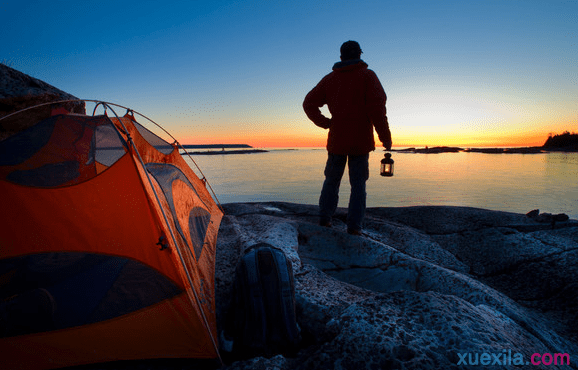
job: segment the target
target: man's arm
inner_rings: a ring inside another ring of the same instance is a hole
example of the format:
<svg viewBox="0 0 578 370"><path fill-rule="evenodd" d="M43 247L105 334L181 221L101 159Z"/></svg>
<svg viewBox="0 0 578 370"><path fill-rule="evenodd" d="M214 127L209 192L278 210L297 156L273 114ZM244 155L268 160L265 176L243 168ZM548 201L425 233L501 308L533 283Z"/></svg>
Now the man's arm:
<svg viewBox="0 0 578 370"><path fill-rule="evenodd" d="M387 98L383 88L376 74L371 70L368 86L367 97L367 107L369 116L381 142L386 149L390 151L392 144L391 133L389 127L386 108L386 102Z"/></svg>
<svg viewBox="0 0 578 370"><path fill-rule="evenodd" d="M385 116L385 126L387 127L385 131L380 134L376 126L376 131L378 132L378 136L383 145L386 150L391 150L392 144L391 132L390 131L387 116Z"/></svg>
<svg viewBox="0 0 578 370"><path fill-rule="evenodd" d="M326 104L326 98L325 93L323 87L323 79L319 84L312 89L306 96L303 103L303 108L306 114L311 121L316 125L322 128L327 129L331 126L331 119L324 116L319 108Z"/></svg>

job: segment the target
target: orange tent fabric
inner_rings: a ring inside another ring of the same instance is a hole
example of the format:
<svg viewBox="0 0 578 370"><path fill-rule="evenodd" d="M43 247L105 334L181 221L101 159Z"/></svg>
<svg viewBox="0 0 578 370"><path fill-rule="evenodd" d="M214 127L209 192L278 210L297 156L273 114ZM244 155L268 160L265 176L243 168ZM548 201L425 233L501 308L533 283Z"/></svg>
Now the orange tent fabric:
<svg viewBox="0 0 578 370"><path fill-rule="evenodd" d="M158 358L218 359L214 285L215 252L217 233L223 213L204 185L183 159L176 148L143 127L130 115L120 118L61 114L49 118L21 133L0 142L0 191L3 207L0 217L0 322L0 341L2 369L46 369L109 361Z"/></svg>

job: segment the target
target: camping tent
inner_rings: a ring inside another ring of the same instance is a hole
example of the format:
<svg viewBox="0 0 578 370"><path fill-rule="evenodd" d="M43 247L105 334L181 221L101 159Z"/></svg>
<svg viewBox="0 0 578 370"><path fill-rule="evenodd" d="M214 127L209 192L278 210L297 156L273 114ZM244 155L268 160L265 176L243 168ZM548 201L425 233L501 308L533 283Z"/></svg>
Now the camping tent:
<svg viewBox="0 0 578 370"><path fill-rule="evenodd" d="M106 108L104 114L89 116L56 111L52 116L23 131L0 142L0 193L2 197L0 219L0 326L1 369L43 369L120 360L174 358L217 359L214 277L216 240L222 212L206 187L206 180L198 177L182 158L176 144L170 144L137 122L131 110L124 117L108 116ZM109 103L99 103L113 111Z"/></svg>

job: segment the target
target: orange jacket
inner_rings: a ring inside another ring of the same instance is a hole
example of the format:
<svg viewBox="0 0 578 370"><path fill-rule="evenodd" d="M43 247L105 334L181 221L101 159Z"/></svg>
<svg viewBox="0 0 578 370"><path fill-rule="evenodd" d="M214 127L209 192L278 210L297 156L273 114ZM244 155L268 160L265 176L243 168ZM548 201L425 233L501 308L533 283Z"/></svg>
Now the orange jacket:
<svg viewBox="0 0 578 370"><path fill-rule="evenodd" d="M333 68L333 72L327 75L307 94L303 103L303 108L310 120L320 127L329 129L327 144L327 149L330 153L338 154L364 155L375 149L373 133L374 126L380 140L384 143L391 140L391 135L386 114L386 94L376 74L361 60L337 62ZM319 108L327 104L332 118L324 117Z"/></svg>

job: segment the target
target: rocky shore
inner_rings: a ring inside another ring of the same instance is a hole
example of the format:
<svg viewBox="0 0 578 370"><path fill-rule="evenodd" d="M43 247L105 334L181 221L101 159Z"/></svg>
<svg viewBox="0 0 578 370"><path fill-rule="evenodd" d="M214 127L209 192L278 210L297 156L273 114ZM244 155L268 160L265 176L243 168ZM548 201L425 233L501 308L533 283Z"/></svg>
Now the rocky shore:
<svg viewBox="0 0 578 370"><path fill-rule="evenodd" d="M412 148L400 149L393 149L391 151L411 153L429 154L452 153L457 153L461 152L472 153L497 154L534 154L554 152L578 152L578 147L574 146L560 147L547 147L543 146L511 148L465 148L441 146L439 147Z"/></svg>
<svg viewBox="0 0 578 370"><path fill-rule="evenodd" d="M293 359L279 355L271 358L259 357L227 364L225 369L459 369L467 368L508 369L520 368L518 362L529 363L534 354L568 354L572 361L570 366L552 364L548 369L577 368L578 346L578 222L558 216L540 218L537 209L528 215L461 207L368 208L364 235L358 236L347 235L345 223L346 210L340 209L332 228L317 226L317 206L275 202L271 203L236 203L224 205L226 214L222 222L218 242L216 284L218 318L228 307L236 263L243 250L258 242L266 242L283 249L292 261L295 276L298 319L303 339L301 351ZM491 356L487 366L481 366L483 352Z"/></svg>
<svg viewBox="0 0 578 370"><path fill-rule="evenodd" d="M79 99L72 95L50 85L45 82L29 76L0 63L0 118L6 116L23 109L48 102L74 100ZM42 119L49 117L54 106L48 105L25 112L15 117L8 117L0 121L0 141L26 128ZM70 112L84 114L86 113L84 102L73 101L60 104L60 106L64 108Z"/></svg>
<svg viewBox="0 0 578 370"><path fill-rule="evenodd" d="M559 215L549 215L535 210L527 215L459 207L368 208L364 236L352 236L346 233L345 210L339 209L333 228L319 227L316 206L276 202L226 204L218 241L215 277L219 325L228 306L237 261L245 249L259 242L266 242L282 249L291 259L296 282L297 316L303 340L300 351L293 357L255 358L226 364L225 370L254 369L518 369L517 361L530 362L534 354L569 354L571 361L570 366L553 364L546 369L578 368L578 222ZM28 106L51 101L68 100L74 97L45 83L0 64L0 118ZM28 111L27 120L6 118L0 125L0 140L26 128L27 123L49 116L51 107ZM122 366L127 369L191 369L189 361L148 360ZM414 150L418 153L460 152L461 148L440 147ZM85 113L84 103L71 102L62 104L70 112ZM120 368L119 364L97 364L83 367L90 370ZM490 365L483 364L482 354L490 355Z"/></svg>
<svg viewBox="0 0 578 370"><path fill-rule="evenodd" d="M206 151L195 151L187 152L188 154L193 155L219 155L240 154L244 154L263 153L268 152L267 150L257 149L246 149L242 150L228 150Z"/></svg>

